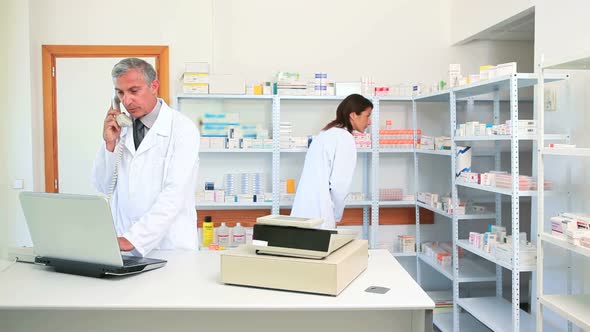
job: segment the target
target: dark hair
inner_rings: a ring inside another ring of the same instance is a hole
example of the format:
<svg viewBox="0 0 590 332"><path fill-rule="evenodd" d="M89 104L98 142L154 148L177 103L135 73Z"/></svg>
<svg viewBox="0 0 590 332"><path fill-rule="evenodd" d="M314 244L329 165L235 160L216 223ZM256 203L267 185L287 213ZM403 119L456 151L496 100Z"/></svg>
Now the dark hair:
<svg viewBox="0 0 590 332"><path fill-rule="evenodd" d="M357 94L351 94L344 99L339 105L336 112L336 119L327 124L322 130L327 130L334 127L339 128L344 128L351 132L354 130L350 121L350 114L354 112L355 114L359 115L368 108L373 109L373 103L369 100L361 95Z"/></svg>
<svg viewBox="0 0 590 332"><path fill-rule="evenodd" d="M144 79L147 85L151 84L153 80L157 79L157 75L152 65L144 60L136 58L127 58L123 59L113 67L111 75L114 80L127 72L132 69L136 69L140 71L144 75Z"/></svg>

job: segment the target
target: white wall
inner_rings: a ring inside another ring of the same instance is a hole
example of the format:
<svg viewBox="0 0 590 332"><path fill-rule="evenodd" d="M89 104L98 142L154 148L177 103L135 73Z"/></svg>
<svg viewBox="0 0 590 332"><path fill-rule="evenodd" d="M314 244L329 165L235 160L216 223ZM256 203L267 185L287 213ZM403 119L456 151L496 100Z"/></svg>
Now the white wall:
<svg viewBox="0 0 590 332"><path fill-rule="evenodd" d="M513 16L533 6L536 0L507 0L485 1L461 0L451 0L451 31L450 36L451 44L456 44Z"/></svg>
<svg viewBox="0 0 590 332"><path fill-rule="evenodd" d="M542 0L536 0L535 18L536 22L535 33L535 60L538 61L543 53L545 57L544 63L547 65L552 65L565 62L583 57L590 57L590 21L587 16L590 11L590 2L585 0L572 0L564 1Z"/></svg>
<svg viewBox="0 0 590 332"><path fill-rule="evenodd" d="M262 0L247 2L236 0L215 1L214 37L215 69L219 72L240 72L252 79L268 79L278 70L290 70L310 74L316 71L323 71L336 80L357 80L362 76L371 76L381 83L430 81L446 75L448 59L448 6L445 1L373 0L362 2L344 2L335 0L321 1L304 0L293 2Z"/></svg>
<svg viewBox="0 0 590 332"><path fill-rule="evenodd" d="M29 6L27 1L13 0L8 0L0 2L0 38L1 42L0 62L4 64L3 78L0 82L2 118L0 122L0 154L3 160L0 164L0 257L4 256L7 245L13 244L18 239L28 239L28 231L24 225L18 197L18 191L12 190L12 184L14 179L23 179L25 188L30 190L33 186L33 168L31 144L31 82L29 32Z"/></svg>

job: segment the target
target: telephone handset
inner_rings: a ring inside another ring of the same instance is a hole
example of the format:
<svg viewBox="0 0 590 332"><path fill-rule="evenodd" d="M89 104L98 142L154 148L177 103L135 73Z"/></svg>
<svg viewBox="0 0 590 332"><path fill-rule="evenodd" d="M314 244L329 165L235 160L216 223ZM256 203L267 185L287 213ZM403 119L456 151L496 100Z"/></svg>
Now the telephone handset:
<svg viewBox="0 0 590 332"><path fill-rule="evenodd" d="M127 127L131 126L133 122L132 121L130 117L126 114L125 113L121 113L117 115L116 114L115 119L120 127ZM120 100L116 94L113 96L112 103L112 108L118 110L120 110Z"/></svg>
<svg viewBox="0 0 590 332"><path fill-rule="evenodd" d="M111 183L108 192L108 200L110 201L114 192L118 177L118 170L120 166L123 152L124 140L121 138L115 148L117 157L114 172L111 179ZM116 121L120 127L130 127L133 123L130 117L122 112L114 117ZM120 110L120 100L116 94L112 97L112 109Z"/></svg>

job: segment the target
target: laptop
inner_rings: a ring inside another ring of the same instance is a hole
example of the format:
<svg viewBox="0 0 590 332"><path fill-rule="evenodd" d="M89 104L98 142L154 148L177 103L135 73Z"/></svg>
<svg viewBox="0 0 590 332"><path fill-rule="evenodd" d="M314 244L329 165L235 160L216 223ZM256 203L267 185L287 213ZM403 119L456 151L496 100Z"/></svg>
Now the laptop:
<svg viewBox="0 0 590 332"><path fill-rule="evenodd" d="M59 272L98 277L113 275L117 276L134 274L162 267L166 264L165 260L145 258L121 254L108 200L101 196L53 193L21 192L20 197L21 204L34 246L35 256L35 263L53 267Z"/></svg>

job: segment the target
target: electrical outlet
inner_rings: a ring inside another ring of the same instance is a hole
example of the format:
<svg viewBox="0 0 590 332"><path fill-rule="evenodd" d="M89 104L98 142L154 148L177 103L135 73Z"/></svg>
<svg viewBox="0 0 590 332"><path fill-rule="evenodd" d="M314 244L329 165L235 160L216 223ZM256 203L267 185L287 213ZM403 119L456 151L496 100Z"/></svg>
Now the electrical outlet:
<svg viewBox="0 0 590 332"><path fill-rule="evenodd" d="M24 180L22 179L15 179L13 182L13 189L23 189L24 187Z"/></svg>
<svg viewBox="0 0 590 332"><path fill-rule="evenodd" d="M547 112L553 112L557 110L557 87L546 87L544 90L544 110Z"/></svg>

